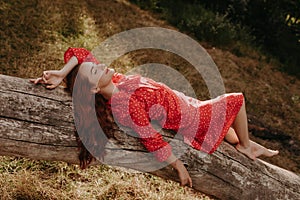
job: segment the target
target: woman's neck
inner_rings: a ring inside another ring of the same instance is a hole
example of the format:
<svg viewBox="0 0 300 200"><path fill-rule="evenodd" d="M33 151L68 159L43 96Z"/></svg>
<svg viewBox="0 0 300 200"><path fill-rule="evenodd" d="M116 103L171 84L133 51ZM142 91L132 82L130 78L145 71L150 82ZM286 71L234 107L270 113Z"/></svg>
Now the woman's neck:
<svg viewBox="0 0 300 200"><path fill-rule="evenodd" d="M112 96L114 94L120 91L118 89L113 82L109 82L111 83L105 86L106 87L101 88L100 93L105 99L109 100Z"/></svg>

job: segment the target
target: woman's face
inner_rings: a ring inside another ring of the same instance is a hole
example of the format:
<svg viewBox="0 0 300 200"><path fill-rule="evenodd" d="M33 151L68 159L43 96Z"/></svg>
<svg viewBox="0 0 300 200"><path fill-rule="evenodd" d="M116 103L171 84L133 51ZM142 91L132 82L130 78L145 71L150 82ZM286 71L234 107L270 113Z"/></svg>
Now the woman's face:
<svg viewBox="0 0 300 200"><path fill-rule="evenodd" d="M115 72L114 69L108 68L103 64L97 64L90 62L85 62L81 64L79 71L79 73L85 77L87 77L90 83L97 88L103 88L109 84L110 84L113 76Z"/></svg>

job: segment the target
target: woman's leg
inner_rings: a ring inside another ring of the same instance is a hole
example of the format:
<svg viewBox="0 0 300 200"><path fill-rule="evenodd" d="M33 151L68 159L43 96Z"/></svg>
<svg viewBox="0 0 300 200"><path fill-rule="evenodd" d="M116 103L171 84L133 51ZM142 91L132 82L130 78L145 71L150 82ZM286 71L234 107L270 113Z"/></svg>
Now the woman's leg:
<svg viewBox="0 0 300 200"><path fill-rule="evenodd" d="M232 125L233 128L235 132L236 133L239 140L239 145L245 148L251 147L250 146L250 142L248 130L247 113L246 115L245 101L244 101L239 112L238 113L235 120Z"/></svg>
<svg viewBox="0 0 300 200"><path fill-rule="evenodd" d="M230 143L230 144L235 145L239 143L239 140L233 128L230 128L228 132L225 137L225 140Z"/></svg>
<svg viewBox="0 0 300 200"><path fill-rule="evenodd" d="M257 157L261 155L268 156L272 156L278 154L278 151L274 151L266 148L254 142L249 139L248 128L247 117L245 105L245 102L244 102L232 126L234 130L229 130L229 136L226 136L229 138L233 140L234 136L231 135L236 134L238 139L238 143L236 146L237 150L248 156L250 158L254 160Z"/></svg>

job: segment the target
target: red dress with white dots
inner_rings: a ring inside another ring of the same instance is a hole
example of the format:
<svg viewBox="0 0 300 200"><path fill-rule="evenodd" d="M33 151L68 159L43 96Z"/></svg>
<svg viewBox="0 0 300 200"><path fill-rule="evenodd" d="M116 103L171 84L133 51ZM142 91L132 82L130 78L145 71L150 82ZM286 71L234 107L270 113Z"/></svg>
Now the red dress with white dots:
<svg viewBox="0 0 300 200"><path fill-rule="evenodd" d="M244 98L242 93L235 93L225 94L213 99L205 101L200 101L194 98L186 96L182 93L171 89L165 85L139 75L133 75L127 76L116 73L112 80L120 91L114 94L108 102L108 106L111 108L113 116L116 122L133 129L138 135L141 142L147 150L153 153L159 161L165 161L171 154L172 149L170 144L164 140L162 136L150 123L154 122L158 123L162 128L172 130L177 134L182 135L185 142L194 148L207 153L213 153L221 143L237 115L243 103ZM87 56L89 60L95 59L94 62L98 62L87 50L76 48L69 48L65 54L65 63L73 56L76 56L80 64Z"/></svg>

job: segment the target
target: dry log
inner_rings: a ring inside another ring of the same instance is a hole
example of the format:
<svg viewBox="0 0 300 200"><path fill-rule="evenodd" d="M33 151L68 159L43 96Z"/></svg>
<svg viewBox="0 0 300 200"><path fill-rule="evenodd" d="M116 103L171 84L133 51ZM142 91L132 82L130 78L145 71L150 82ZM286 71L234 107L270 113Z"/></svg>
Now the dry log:
<svg viewBox="0 0 300 200"><path fill-rule="evenodd" d="M32 84L26 79L0 75L0 99L1 103L0 114L0 155L9 156L20 156L40 160L63 161L70 163L78 164L76 136L74 134L74 127L72 111L72 104L70 95L61 88L53 90L48 90L41 86L36 86ZM193 180L193 188L197 190L220 199L300 199L300 177L296 174L265 162L259 159L256 161L252 161L236 151L231 145L223 142L217 151L211 155L204 156L200 152L190 148L179 140L175 140L174 145L180 148L175 149L187 149L180 159L185 162ZM113 131L114 137L110 139L106 149L107 154L104 158L103 162L110 165L119 166L135 169L141 171L150 171L149 173L168 179L179 181L176 173L170 166L153 168L154 164L150 166L149 158L144 154L148 154L136 138L128 135L116 127ZM170 138L169 132L161 131L165 138Z"/></svg>

